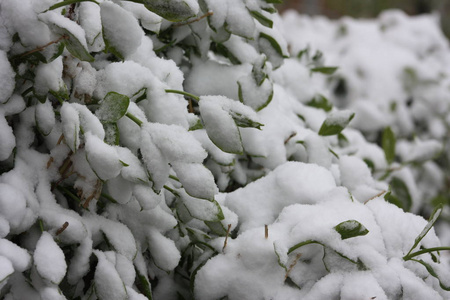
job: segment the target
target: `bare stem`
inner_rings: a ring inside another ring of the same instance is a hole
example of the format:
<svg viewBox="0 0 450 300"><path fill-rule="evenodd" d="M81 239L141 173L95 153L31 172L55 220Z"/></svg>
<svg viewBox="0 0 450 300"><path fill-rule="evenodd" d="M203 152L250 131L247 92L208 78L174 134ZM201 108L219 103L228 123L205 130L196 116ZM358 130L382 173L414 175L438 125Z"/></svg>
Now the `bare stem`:
<svg viewBox="0 0 450 300"><path fill-rule="evenodd" d="M365 201L364 204L366 204L370 201L378 197L383 195L383 194L387 192L384 190L382 191L376 195Z"/></svg>
<svg viewBox="0 0 450 300"><path fill-rule="evenodd" d="M197 22L201 20L206 17L211 16L214 14L212 11L210 11L205 14L195 19L182 23L180 23L174 24L174 27L178 27L191 24L195 22Z"/></svg>
<svg viewBox="0 0 450 300"><path fill-rule="evenodd" d="M300 258L302 254L300 253L298 253L295 258L294 260L289 267L289 268L286 273L285 276L285 281L288 278L290 273L297 263Z"/></svg>
<svg viewBox="0 0 450 300"><path fill-rule="evenodd" d="M225 248L226 248L229 235L231 228L231 224L228 224L228 227L225 239L223 249L222 247L222 252L224 252Z"/></svg>
<svg viewBox="0 0 450 300"><path fill-rule="evenodd" d="M70 224L66 221L62 226L62 227L57 230L55 234L56 235L60 235L69 225Z"/></svg>
<svg viewBox="0 0 450 300"><path fill-rule="evenodd" d="M285 145L294 137L297 135L297 132L293 132L284 142Z"/></svg>
<svg viewBox="0 0 450 300"><path fill-rule="evenodd" d="M44 50L47 47L53 44L60 42L61 40L68 39L69 37L65 35L64 35L55 40L50 42L42 46L38 47L34 49L24 53L19 56L22 57L23 57L31 54L37 52Z"/></svg>

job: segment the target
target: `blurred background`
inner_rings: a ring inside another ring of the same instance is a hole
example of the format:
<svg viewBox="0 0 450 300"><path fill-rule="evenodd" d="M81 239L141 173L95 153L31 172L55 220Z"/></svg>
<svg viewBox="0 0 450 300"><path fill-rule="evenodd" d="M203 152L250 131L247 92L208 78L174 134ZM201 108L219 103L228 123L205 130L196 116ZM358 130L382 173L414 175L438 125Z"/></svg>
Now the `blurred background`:
<svg viewBox="0 0 450 300"><path fill-rule="evenodd" d="M279 12L282 12L288 9L293 9L298 11L303 14L316 15L324 15L333 19L346 15L358 18L370 18L375 17L383 10L396 8L404 11L410 15L414 15L426 13L439 13L441 17L441 25L448 38L450 35L450 0L284 0L284 3L278 5Z"/></svg>

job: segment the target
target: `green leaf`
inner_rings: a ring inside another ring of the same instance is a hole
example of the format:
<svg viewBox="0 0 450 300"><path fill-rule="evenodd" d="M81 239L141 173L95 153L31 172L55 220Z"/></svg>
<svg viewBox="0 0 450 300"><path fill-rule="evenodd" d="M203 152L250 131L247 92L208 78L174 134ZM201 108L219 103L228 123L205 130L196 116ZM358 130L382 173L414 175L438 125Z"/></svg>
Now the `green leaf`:
<svg viewBox="0 0 450 300"><path fill-rule="evenodd" d="M309 56L309 48L306 48L298 52L297 57L297 59L301 60L301 59L304 55Z"/></svg>
<svg viewBox="0 0 450 300"><path fill-rule="evenodd" d="M147 97L147 88L144 87L134 94L133 95L130 100L133 102L138 103L141 101L145 100Z"/></svg>
<svg viewBox="0 0 450 300"><path fill-rule="evenodd" d="M273 21L264 16L264 15L257 11L250 11L250 14L260 23L264 26L271 28L273 27Z"/></svg>
<svg viewBox="0 0 450 300"><path fill-rule="evenodd" d="M450 285L445 285L442 281L438 274L436 273L431 265L422 260L418 259L419 260L413 259L411 260L419 263L423 265L431 276L435 277L439 282L440 287L444 290L449 291L450 291Z"/></svg>
<svg viewBox="0 0 450 300"><path fill-rule="evenodd" d="M93 62L95 60L93 56L91 56L87 49L84 46L70 31L65 28L59 26L55 24L55 25L63 35L68 37L69 38L62 41L64 42L62 42L70 53L75 57L83 61Z"/></svg>
<svg viewBox="0 0 450 300"><path fill-rule="evenodd" d="M107 123L103 122L102 124L104 128L105 132L105 140L104 138L105 143L109 144L110 145L119 145L120 137L119 129L117 123Z"/></svg>
<svg viewBox="0 0 450 300"><path fill-rule="evenodd" d="M265 7L261 7L261 9L271 14L277 13L278 11L277 9L272 6L269 6Z"/></svg>
<svg viewBox="0 0 450 300"><path fill-rule="evenodd" d="M350 122L354 117L355 114L348 111L340 111L333 114L330 114L327 118L323 123L318 133L319 135L323 136L327 136L339 134Z"/></svg>
<svg viewBox="0 0 450 300"><path fill-rule="evenodd" d="M124 95L114 92L109 92L104 98L100 105L100 106L96 112L96 116L100 119L99 120L105 123L115 123L124 116L127 112L128 107L130 102L128 97Z"/></svg>
<svg viewBox="0 0 450 300"><path fill-rule="evenodd" d="M262 32L261 32L259 36L260 39L266 39L270 44L275 51L282 57L286 57L283 52L281 47L277 41L276 40L276 39L269 35Z"/></svg>
<svg viewBox="0 0 450 300"><path fill-rule="evenodd" d="M223 226L222 222L218 221L204 221L205 225L207 225L210 230L217 235L221 236L225 236L227 233L227 229Z"/></svg>
<svg viewBox="0 0 450 300"><path fill-rule="evenodd" d="M178 90L166 89L165 92L167 93L171 93L180 94L186 97L192 98L194 100L198 102L200 99L199 97L190 93L183 91Z"/></svg>
<svg viewBox="0 0 450 300"><path fill-rule="evenodd" d="M265 126L263 124L252 120L239 113L231 111L230 114L233 119L238 127L249 128L256 128L261 130L261 126Z"/></svg>
<svg viewBox="0 0 450 300"><path fill-rule="evenodd" d="M47 10L53 10L57 8L64 7L64 6L76 3L85 2L93 2L97 4L99 4L99 3L93 0L67 0L53 5Z"/></svg>
<svg viewBox="0 0 450 300"><path fill-rule="evenodd" d="M375 165L371 159L365 158L363 160L367 165L371 171L373 173L375 170Z"/></svg>
<svg viewBox="0 0 450 300"><path fill-rule="evenodd" d="M63 52L65 47L65 43L59 43L57 50L54 54L49 60L49 62L51 62L55 60L57 58L62 55Z"/></svg>
<svg viewBox="0 0 450 300"><path fill-rule="evenodd" d="M407 186L402 180L396 177L393 177L390 183L391 192L387 193L385 197L386 200L401 208L405 211L409 211L411 209L412 205L412 199Z"/></svg>
<svg viewBox="0 0 450 300"><path fill-rule="evenodd" d="M229 59L231 63L237 65L237 64L241 64L240 60L225 46L221 43L212 43L211 46L212 49L211 50L218 54L219 54Z"/></svg>
<svg viewBox="0 0 450 300"><path fill-rule="evenodd" d="M297 249L303 246L310 244L317 244L321 245L325 247L326 246L317 241L313 240L306 240L308 241L301 242L289 248L288 253L289 254L296 250Z"/></svg>
<svg viewBox="0 0 450 300"><path fill-rule="evenodd" d="M390 127L386 127L383 133L382 138L382 147L384 151L385 157L388 163L391 164L394 160L395 156L396 138L393 132Z"/></svg>
<svg viewBox="0 0 450 300"><path fill-rule="evenodd" d="M319 94L320 95L317 95L311 100L307 103L308 106L315 107L321 109L322 109L327 112L331 111L333 107L332 103L325 97L324 96Z"/></svg>
<svg viewBox="0 0 450 300"><path fill-rule="evenodd" d="M48 92L55 97L60 103L62 103L70 98L69 92L66 85L64 84L61 86L59 91L55 91L51 90Z"/></svg>
<svg viewBox="0 0 450 300"><path fill-rule="evenodd" d="M340 234L342 239L346 239L365 235L370 232L365 228L365 226L355 220L347 220L335 226L334 229Z"/></svg>
<svg viewBox="0 0 450 300"><path fill-rule="evenodd" d="M427 224L422 231L416 238L413 245L409 251L407 255L408 256L418 245L421 241L426 235L433 226L439 217L442 212L443 208L442 204L441 206L436 207L430 217Z"/></svg>
<svg viewBox="0 0 450 300"><path fill-rule="evenodd" d="M136 286L141 293L146 296L148 300L152 300L152 296L151 285L146 276L142 275L136 267L136 280L135 282Z"/></svg>
<svg viewBox="0 0 450 300"><path fill-rule="evenodd" d="M252 69L252 75L257 85L257 86L261 86L268 77L268 76L265 69L267 58L265 55L261 55L255 62Z"/></svg>
<svg viewBox="0 0 450 300"><path fill-rule="evenodd" d="M199 129L203 129L204 127L200 119L198 119L196 123L189 128L189 131L194 131Z"/></svg>
<svg viewBox="0 0 450 300"><path fill-rule="evenodd" d="M323 73L322 74L330 75L334 74L338 67L315 67L317 68L313 68L312 67L311 72Z"/></svg>
<svg viewBox="0 0 450 300"><path fill-rule="evenodd" d="M195 14L191 7L184 1L170 0L143 0L144 4L147 9L164 18L170 21L174 22L178 22L183 21L195 16Z"/></svg>
<svg viewBox="0 0 450 300"><path fill-rule="evenodd" d="M263 0L267 3L278 4L282 4L283 2L283 0Z"/></svg>
<svg viewBox="0 0 450 300"><path fill-rule="evenodd" d="M103 30L103 34L102 34L105 45L105 52L108 52L112 54L118 58L118 59L123 61L124 60L124 56L115 48L106 36L105 32Z"/></svg>

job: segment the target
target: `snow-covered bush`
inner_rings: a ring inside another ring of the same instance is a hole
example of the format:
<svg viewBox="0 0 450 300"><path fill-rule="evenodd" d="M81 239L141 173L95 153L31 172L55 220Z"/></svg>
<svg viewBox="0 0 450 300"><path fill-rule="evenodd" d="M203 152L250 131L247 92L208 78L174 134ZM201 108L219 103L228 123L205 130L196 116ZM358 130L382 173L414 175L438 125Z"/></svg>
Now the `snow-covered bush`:
<svg viewBox="0 0 450 300"><path fill-rule="evenodd" d="M382 142L383 136L396 142L395 155L389 162L389 166L377 166L373 160L366 158L366 162L370 165L376 178L382 178L405 194L396 202L406 210L428 214L432 210L431 205L450 204L448 196L450 192L450 155L449 151L450 135L450 49L448 41L439 27L439 19L437 15L426 15L411 17L400 11L386 11L375 20L357 20L349 18L333 21L320 17L302 16L290 10L284 17L283 22L283 33L289 44L292 54L320 51L324 53L322 63L340 66L331 78L322 79L323 84L329 92L326 96L339 107L350 109L357 115L350 126L359 130L368 140ZM446 207L446 214L450 214L450 208ZM301 59L306 64L305 55Z"/></svg>
<svg viewBox="0 0 450 300"><path fill-rule="evenodd" d="M367 141L357 129L345 127L356 117L354 111L336 109L323 95L327 94L319 73L332 73L334 68L323 67L318 56L307 58L314 66L305 65L297 58L288 58L288 46L277 26L280 21L272 4L278 0L154 0L114 1L0 0L0 248L0 297L6 299L297 299L361 298L442 299L449 297L448 269L439 260L440 242L431 228L442 209L435 210L428 224L422 217L406 213L384 199L396 198L396 191L389 192L389 183L371 173L367 159L378 169L388 169L393 153L388 131L383 148Z"/></svg>

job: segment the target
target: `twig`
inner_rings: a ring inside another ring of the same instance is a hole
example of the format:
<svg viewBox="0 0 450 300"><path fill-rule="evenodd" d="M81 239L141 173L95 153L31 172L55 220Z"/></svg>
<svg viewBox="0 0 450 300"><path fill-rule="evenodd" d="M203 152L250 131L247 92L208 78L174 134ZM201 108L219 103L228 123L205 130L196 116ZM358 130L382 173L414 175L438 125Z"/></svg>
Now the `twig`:
<svg viewBox="0 0 450 300"><path fill-rule="evenodd" d="M285 145L294 137L298 134L295 132L291 134L284 142Z"/></svg>
<svg viewBox="0 0 450 300"><path fill-rule="evenodd" d="M97 181L94 192L87 198L86 199L82 206L83 208L87 209L89 205L91 200L94 199L98 199L101 193L101 192L103 185L101 181L102 180L97 180Z"/></svg>
<svg viewBox="0 0 450 300"><path fill-rule="evenodd" d="M56 235L60 235L69 225L70 224L66 221L62 226L62 227L57 230L55 234Z"/></svg>
<svg viewBox="0 0 450 300"><path fill-rule="evenodd" d="M61 135L57 142L57 145L61 144L61 142L62 142L64 138L64 134L61 134Z"/></svg>
<svg viewBox="0 0 450 300"><path fill-rule="evenodd" d="M370 201L384 194L385 193L387 192L384 190L382 191L376 195L369 199L364 202L364 204L366 204Z"/></svg>
<svg viewBox="0 0 450 300"><path fill-rule="evenodd" d="M285 276L285 281L288 278L290 273L297 263L300 258L302 254L303 253L298 253L295 258L294 260L289 267L289 268L286 273Z"/></svg>
<svg viewBox="0 0 450 300"><path fill-rule="evenodd" d="M225 239L223 249L222 247L222 252L224 252L225 248L226 248L229 235L231 228L231 224L228 224L228 227Z"/></svg>
<svg viewBox="0 0 450 300"><path fill-rule="evenodd" d="M65 35L61 36L61 37L54 41L52 41L42 46L38 47L34 49L24 53L19 56L19 57L23 57L31 54L37 52L44 50L47 47L53 44L57 43L62 40L64 39L68 39L69 37Z"/></svg>
<svg viewBox="0 0 450 300"><path fill-rule="evenodd" d="M50 157L47 163L47 168L48 170L54 161L54 157ZM64 136L62 133L60 137L58 140L57 145L58 145L63 141L64 137Z"/></svg>
<svg viewBox="0 0 450 300"><path fill-rule="evenodd" d="M49 169L54 160L54 158L52 157L50 157L47 163L47 169Z"/></svg>
<svg viewBox="0 0 450 300"><path fill-rule="evenodd" d="M192 105L192 100L190 97L188 100L188 110L190 113L194 113L193 104Z"/></svg>
<svg viewBox="0 0 450 300"><path fill-rule="evenodd" d="M187 22L174 24L174 27L178 27L191 24L195 22L199 21L204 18L210 16L212 16L214 13L211 11L210 11L205 14L195 19L191 20Z"/></svg>

